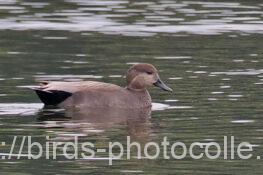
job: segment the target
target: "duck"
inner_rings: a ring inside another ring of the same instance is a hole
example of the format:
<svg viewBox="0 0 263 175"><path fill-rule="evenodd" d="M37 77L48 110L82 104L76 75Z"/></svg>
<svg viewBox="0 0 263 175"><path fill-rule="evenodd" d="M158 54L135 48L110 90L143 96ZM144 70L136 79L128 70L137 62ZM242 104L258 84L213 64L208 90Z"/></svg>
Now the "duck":
<svg viewBox="0 0 263 175"><path fill-rule="evenodd" d="M71 108L94 108L103 107L132 108L144 108L151 107L152 101L151 97L147 89L152 86L156 86L163 90L172 92L173 90L164 83L161 79L159 75L158 71L152 64L144 63L139 63L130 67L127 72L126 77L127 87L122 87L114 84L96 81L81 81L77 82L55 81L44 81L40 82L40 85L33 89L36 93L45 106L53 106L66 109Z"/></svg>

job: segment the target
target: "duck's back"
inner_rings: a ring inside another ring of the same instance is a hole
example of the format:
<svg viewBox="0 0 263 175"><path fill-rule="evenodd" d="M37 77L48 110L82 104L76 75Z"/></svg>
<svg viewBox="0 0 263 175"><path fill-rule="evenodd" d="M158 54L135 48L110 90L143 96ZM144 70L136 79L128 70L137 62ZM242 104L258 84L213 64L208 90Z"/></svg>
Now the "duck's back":
<svg viewBox="0 0 263 175"><path fill-rule="evenodd" d="M113 84L107 83L94 81L90 81L72 82L63 82L56 81L52 82L43 82L42 86L39 88L46 91L50 91L54 90L63 91L71 93L75 93L79 91L88 90L119 90L123 88L121 87Z"/></svg>

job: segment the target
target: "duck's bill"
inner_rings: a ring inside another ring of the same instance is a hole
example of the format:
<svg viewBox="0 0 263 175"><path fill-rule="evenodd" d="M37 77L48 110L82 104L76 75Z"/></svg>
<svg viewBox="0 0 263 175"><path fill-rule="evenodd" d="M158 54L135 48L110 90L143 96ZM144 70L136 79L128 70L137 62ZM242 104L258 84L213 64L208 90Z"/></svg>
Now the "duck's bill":
<svg viewBox="0 0 263 175"><path fill-rule="evenodd" d="M164 82L162 80L158 79L157 82L154 83L154 85L166 91L168 91L172 92L173 90L171 88L164 84Z"/></svg>

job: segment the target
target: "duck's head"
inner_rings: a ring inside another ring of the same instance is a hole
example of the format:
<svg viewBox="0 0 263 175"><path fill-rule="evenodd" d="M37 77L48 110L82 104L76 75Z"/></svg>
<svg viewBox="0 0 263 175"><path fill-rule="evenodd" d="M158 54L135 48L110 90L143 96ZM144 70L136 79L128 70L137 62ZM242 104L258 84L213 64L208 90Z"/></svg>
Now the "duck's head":
<svg viewBox="0 0 263 175"><path fill-rule="evenodd" d="M153 65L145 63L142 63L134 65L127 71L127 75L126 77L127 81L127 85L128 89L140 91L146 89L146 88L154 85L166 91L171 91L173 90L166 85L165 85L163 81L161 80L157 70Z"/></svg>

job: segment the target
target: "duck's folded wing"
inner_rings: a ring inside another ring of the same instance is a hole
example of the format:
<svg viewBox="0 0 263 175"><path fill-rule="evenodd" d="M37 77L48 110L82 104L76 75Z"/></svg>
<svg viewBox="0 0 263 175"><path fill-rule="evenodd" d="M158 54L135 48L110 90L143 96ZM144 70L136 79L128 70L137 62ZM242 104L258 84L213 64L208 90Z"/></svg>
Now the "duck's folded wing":
<svg viewBox="0 0 263 175"><path fill-rule="evenodd" d="M39 97L42 102L46 105L57 105L65 100L73 94L77 92L84 91L90 91L103 90L108 91L120 89L121 87L112 84L99 82L91 81L84 81L82 82L41 82L40 87L36 88L33 89Z"/></svg>

